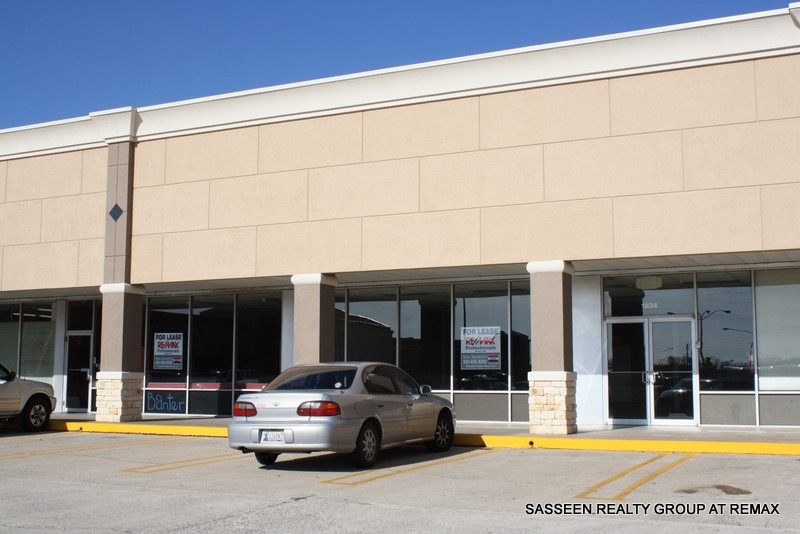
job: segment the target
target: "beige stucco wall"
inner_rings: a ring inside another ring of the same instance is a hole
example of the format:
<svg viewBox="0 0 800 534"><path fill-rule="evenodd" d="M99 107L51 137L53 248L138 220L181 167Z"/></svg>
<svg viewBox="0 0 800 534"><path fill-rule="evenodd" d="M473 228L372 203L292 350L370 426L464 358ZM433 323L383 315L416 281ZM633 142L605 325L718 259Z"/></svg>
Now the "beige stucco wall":
<svg viewBox="0 0 800 534"><path fill-rule="evenodd" d="M353 271L524 262L557 258L569 260L769 250L800 247L800 99L800 56L789 56L571 84L374 110L138 143L136 152L133 230L133 283ZM6 196L14 194L15 210L36 213L46 202L26 206L30 194L8 162ZM65 229L41 231L59 241L77 238ZM62 209L54 199L47 207Z"/></svg>
<svg viewBox="0 0 800 534"><path fill-rule="evenodd" d="M100 148L0 162L0 291L99 286L103 277L105 217L105 194L107 179L107 150Z"/></svg>

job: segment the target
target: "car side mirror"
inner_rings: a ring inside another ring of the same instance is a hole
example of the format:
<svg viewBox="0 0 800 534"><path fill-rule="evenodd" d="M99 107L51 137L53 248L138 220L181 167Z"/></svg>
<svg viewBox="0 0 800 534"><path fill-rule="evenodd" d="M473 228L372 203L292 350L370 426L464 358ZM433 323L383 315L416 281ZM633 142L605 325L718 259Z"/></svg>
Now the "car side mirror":
<svg viewBox="0 0 800 534"><path fill-rule="evenodd" d="M9 382L11 382L15 380L17 376L15 371L11 371L8 375L7 380Z"/></svg>
<svg viewBox="0 0 800 534"><path fill-rule="evenodd" d="M421 386L420 387L420 391L422 395L429 395L433 392L431 386L427 385L423 385Z"/></svg>

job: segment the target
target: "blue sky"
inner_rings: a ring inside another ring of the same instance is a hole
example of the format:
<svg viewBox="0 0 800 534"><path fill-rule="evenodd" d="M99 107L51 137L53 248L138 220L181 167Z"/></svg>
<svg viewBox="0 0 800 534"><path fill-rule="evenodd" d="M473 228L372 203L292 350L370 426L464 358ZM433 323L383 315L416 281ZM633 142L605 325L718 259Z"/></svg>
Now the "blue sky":
<svg viewBox="0 0 800 534"><path fill-rule="evenodd" d="M0 129L84 116L92 112L126 106L141 107L243 90L508 49L789 7L790 0L397 0L391 1L369 0L0 0Z"/></svg>

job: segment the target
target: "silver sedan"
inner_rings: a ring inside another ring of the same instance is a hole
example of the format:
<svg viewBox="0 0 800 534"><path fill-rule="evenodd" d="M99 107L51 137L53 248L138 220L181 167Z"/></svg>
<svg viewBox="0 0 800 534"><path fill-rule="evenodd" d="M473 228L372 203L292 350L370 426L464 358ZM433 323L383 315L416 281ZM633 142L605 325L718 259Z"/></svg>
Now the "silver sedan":
<svg viewBox="0 0 800 534"><path fill-rule="evenodd" d="M405 443L423 442L430 451L447 451L453 443L456 418L452 403L432 394L430 386L420 386L404 371L393 365L374 362L343 362L302 365L286 370L260 392L241 395L234 404L233 418L228 428L229 447L248 453L253 451L258 462L264 465L273 464L280 453L328 451L350 454L352 463L358 467L370 467L374 465L381 449Z"/></svg>

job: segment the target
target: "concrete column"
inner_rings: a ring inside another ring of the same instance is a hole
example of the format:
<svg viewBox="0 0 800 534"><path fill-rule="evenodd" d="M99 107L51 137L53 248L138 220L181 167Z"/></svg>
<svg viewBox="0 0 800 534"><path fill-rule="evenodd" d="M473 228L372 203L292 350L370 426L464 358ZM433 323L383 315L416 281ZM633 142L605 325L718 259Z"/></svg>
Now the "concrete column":
<svg viewBox="0 0 800 534"><path fill-rule="evenodd" d="M131 247L131 215L133 187L134 144L129 137L121 136L118 142L110 141L108 147L108 161L105 244L104 283L100 289L103 295L101 353L101 368L97 376L97 404L96 421L115 422L141 420L143 409L143 364L142 341L144 302L144 288L130 285ZM118 113L111 113L93 118L101 122L118 121L133 129L135 114L128 110L122 110Z"/></svg>
<svg viewBox="0 0 800 534"><path fill-rule="evenodd" d="M97 421L117 422L138 420L142 418L143 357L142 348L142 338L144 299L144 288L120 283L102 285L100 289L103 296L102 318L103 332L101 343L101 370L97 376Z"/></svg>
<svg viewBox="0 0 800 534"><path fill-rule="evenodd" d="M334 361L335 347L335 288L338 282L335 276L324 274L298 274L291 277L294 288L294 343L293 364L313 363Z"/></svg>
<svg viewBox="0 0 800 534"><path fill-rule="evenodd" d="M529 262L527 269L531 278L532 363L532 370L529 374L529 405L531 434L563 435L577 432L576 397L576 374L573 370L572 335L572 277L574 270L570 264L562 261Z"/></svg>

